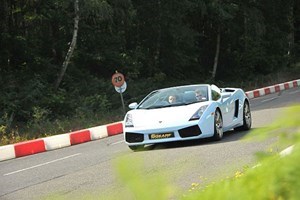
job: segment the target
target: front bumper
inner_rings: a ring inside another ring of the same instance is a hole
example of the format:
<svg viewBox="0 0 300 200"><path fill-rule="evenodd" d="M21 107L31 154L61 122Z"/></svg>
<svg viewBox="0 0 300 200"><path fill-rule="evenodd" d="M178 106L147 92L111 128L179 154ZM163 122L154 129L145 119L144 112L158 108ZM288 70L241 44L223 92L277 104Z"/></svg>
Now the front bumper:
<svg viewBox="0 0 300 200"><path fill-rule="evenodd" d="M151 144L168 142L184 140L188 140L200 138L202 137L202 133L201 129L198 124L199 123L193 122L188 125L174 127L170 127L159 129L148 129L144 130L130 129L123 129L125 130L124 134L124 138L126 143L131 146L136 145L140 145Z"/></svg>

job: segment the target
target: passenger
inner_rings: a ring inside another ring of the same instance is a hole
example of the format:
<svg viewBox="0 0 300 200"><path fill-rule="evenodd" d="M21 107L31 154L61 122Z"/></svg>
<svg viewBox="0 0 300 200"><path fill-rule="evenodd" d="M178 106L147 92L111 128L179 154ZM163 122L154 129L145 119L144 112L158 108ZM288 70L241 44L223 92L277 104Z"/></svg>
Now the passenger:
<svg viewBox="0 0 300 200"><path fill-rule="evenodd" d="M168 99L168 102L171 104L176 103L176 96L174 95L170 95Z"/></svg>

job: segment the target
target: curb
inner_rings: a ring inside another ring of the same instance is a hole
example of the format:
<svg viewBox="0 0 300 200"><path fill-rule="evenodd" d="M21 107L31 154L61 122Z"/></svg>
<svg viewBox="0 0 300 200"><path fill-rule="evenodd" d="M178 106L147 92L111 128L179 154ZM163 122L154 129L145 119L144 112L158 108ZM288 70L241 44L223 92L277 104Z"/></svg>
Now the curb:
<svg viewBox="0 0 300 200"><path fill-rule="evenodd" d="M57 149L66 147L87 142L123 133L123 121L113 123L94 127L63 134L57 135L52 136L44 138L32 140L4 146L0 146L0 162L6 160L17 158ZM300 79L295 80L262 88L246 92L247 98L251 99L259 97L278 92L292 88L299 87L300 85Z"/></svg>
<svg viewBox="0 0 300 200"><path fill-rule="evenodd" d="M123 128L122 121L118 122L109 124L76 131L68 133L57 135L52 136L44 138L32 140L4 146L0 146L0 161L26 156L34 154L48 151L70 146L95 140L123 133Z"/></svg>
<svg viewBox="0 0 300 200"><path fill-rule="evenodd" d="M251 99L263 96L270 94L275 93L292 88L299 87L300 85L300 79L296 79L298 80L295 80L279 84L258 89L246 92L247 97L250 99Z"/></svg>

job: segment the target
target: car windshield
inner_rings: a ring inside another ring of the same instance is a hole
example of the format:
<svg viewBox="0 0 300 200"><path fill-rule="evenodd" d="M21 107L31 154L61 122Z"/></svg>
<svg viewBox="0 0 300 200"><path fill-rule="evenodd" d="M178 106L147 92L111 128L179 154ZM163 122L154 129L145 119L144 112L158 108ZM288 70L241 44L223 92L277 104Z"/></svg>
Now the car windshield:
<svg viewBox="0 0 300 200"><path fill-rule="evenodd" d="M184 86L168 88L157 90L152 92L143 99L142 102L138 105L137 109L151 109L169 107L186 105L200 102L207 101L208 99L208 86L206 85L191 85L189 86Z"/></svg>

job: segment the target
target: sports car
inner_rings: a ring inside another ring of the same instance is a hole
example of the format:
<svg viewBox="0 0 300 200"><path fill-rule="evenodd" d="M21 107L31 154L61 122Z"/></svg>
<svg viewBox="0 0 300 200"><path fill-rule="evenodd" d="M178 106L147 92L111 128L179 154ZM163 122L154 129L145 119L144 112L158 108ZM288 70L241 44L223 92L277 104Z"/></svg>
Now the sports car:
<svg viewBox="0 0 300 200"><path fill-rule="evenodd" d="M135 151L147 145L152 144L194 139L207 138L211 138L214 140L222 140L223 133L232 129L239 130L250 130L252 121L249 101L244 91L239 88L219 88L215 85L203 84L196 85L189 85L166 88L153 91L149 94L139 103L135 102L130 104L128 108L132 109L126 113L123 125L124 135L124 139L129 148Z"/></svg>

